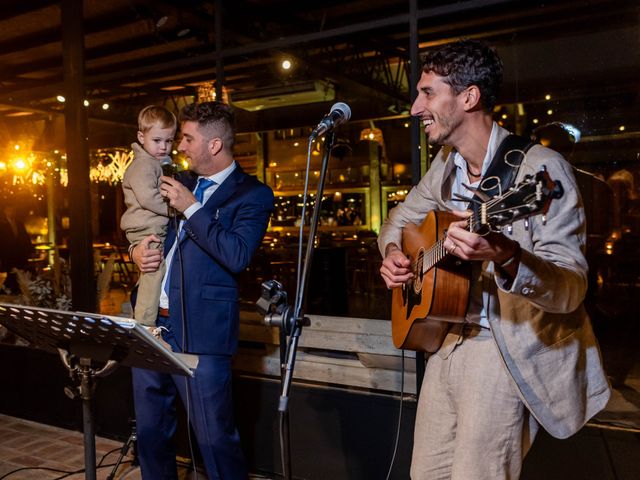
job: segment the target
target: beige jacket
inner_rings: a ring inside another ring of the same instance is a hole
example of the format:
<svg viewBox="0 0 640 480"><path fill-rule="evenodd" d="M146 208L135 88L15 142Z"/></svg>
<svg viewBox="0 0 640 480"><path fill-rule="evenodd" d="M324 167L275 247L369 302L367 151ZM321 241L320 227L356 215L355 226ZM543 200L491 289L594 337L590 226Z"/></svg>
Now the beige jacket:
<svg viewBox="0 0 640 480"><path fill-rule="evenodd" d="M125 202L127 209L121 218L120 226L125 232L129 243L136 244L149 234L156 234L163 239L166 234L168 221L168 206L161 195L159 189L159 178L162 174L161 162L150 155L137 143L133 143L134 159L125 172L122 184Z"/></svg>
<svg viewBox="0 0 640 480"><path fill-rule="evenodd" d="M485 306L488 302L488 317L492 333L505 365L518 388L524 403L541 425L554 437L565 438L573 434L606 405L610 395L610 388L602 367L600 352L587 314L582 304L587 288L587 264L584 256L585 238L585 214L571 166L556 152L536 144L529 151L518 175L517 182L526 174L536 173L544 164L553 180L561 181L564 188L563 198L552 201L544 224L542 215L530 218L528 230L522 220L513 224L512 238L518 241L523 249L518 274L511 284L493 272L492 262L484 262ZM378 241L382 255L390 242L401 244L402 226L409 222L420 224L429 210L451 210L451 189L455 168L451 155L445 159L441 150L423 179L407 196L405 201L391 211L381 230ZM509 134L500 128L498 142Z"/></svg>

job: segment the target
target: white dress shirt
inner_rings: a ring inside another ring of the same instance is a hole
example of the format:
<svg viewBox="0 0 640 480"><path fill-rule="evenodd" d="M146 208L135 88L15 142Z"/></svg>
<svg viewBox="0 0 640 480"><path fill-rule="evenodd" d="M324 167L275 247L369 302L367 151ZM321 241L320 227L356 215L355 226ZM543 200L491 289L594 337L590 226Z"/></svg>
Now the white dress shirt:
<svg viewBox="0 0 640 480"><path fill-rule="evenodd" d="M487 310L490 300L490 294L483 289L483 276L492 275L492 262L472 262L470 301L466 316L466 321L473 323L479 324L484 327L489 328L487 316ZM451 153L456 167L454 183L452 187L452 195L458 194L468 197L473 197L473 192L464 187L464 184L474 187L479 187L480 179L472 184L468 176L467 163L461 155L456 150ZM492 130L487 148L487 152L483 161L481 174L483 177L488 168L499 145L497 138L498 126L496 122L493 122ZM456 207L461 210L466 210L468 207L468 203L462 200L454 200Z"/></svg>

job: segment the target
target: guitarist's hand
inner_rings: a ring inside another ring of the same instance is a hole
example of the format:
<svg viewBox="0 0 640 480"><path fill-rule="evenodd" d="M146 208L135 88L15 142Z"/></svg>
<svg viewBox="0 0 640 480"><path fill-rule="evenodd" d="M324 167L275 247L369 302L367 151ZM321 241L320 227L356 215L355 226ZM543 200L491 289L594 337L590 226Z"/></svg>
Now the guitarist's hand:
<svg viewBox="0 0 640 480"><path fill-rule="evenodd" d="M414 276L411 270L411 262L396 245L391 245L387 247L387 253L382 263L380 270L381 275L388 289L402 286Z"/></svg>
<svg viewBox="0 0 640 480"><path fill-rule="evenodd" d="M519 261L520 246L517 242L508 238L504 234L494 232L481 236L468 230L466 220L462 220L451 223L447 231L447 238L443 244L447 252L465 260L492 261L498 266L505 265L502 269L513 277L517 272L517 268ZM453 211L455 215L465 219L470 216L470 212Z"/></svg>

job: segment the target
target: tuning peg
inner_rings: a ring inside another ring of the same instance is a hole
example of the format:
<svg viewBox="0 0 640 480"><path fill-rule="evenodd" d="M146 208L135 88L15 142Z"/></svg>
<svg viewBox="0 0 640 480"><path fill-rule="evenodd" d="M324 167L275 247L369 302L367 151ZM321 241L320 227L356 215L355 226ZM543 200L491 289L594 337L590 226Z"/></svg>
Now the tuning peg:
<svg viewBox="0 0 640 480"><path fill-rule="evenodd" d="M546 214L543 214L542 217L542 224L545 225L546 225Z"/></svg>
<svg viewBox="0 0 640 480"><path fill-rule="evenodd" d="M524 226L525 230L529 231L529 221L528 219L524 219Z"/></svg>
<svg viewBox="0 0 640 480"><path fill-rule="evenodd" d="M507 231L510 236L513 232L513 228L512 224L509 224L507 227Z"/></svg>

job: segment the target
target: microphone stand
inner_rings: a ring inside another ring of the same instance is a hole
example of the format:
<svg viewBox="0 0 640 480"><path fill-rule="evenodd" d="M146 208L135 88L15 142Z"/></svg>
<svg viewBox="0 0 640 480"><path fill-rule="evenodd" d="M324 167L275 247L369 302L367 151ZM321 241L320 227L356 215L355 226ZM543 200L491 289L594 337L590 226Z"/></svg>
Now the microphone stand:
<svg viewBox="0 0 640 480"><path fill-rule="evenodd" d="M304 317L303 308L303 303L305 299L306 289L309 277L314 250L315 237L317 232L317 228L329 157L334 143L335 136L332 131L327 137L327 141L325 143L316 199L310 225L308 240L302 271L302 276L299 281L294 304L292 332L289 339L290 343L287 349L287 361L284 369L285 373L282 392L279 405L279 412L286 412L288 407L288 398L296 354L296 350L301 332L303 326L309 325L309 320Z"/></svg>
<svg viewBox="0 0 640 480"><path fill-rule="evenodd" d="M303 307L313 256L315 239L318 228L318 222L328 165L335 140L335 135L332 130L326 135L315 204L309 227L309 238L302 268L302 275L300 275L300 257L298 261L298 282L294 307L289 307L286 303L287 293L282 289L282 285L274 280L269 281L262 284L263 294L258 303L258 308L265 313L265 322L269 325L276 325L280 327L280 350L282 390L277 408L280 415L280 439L283 480L291 480L291 451L289 425L289 395L298 346L303 326L310 325L309 318L304 316ZM300 252L302 248L303 228L300 228ZM288 334L288 340L285 351L283 347ZM309 172L309 164L307 164L307 179ZM307 193L305 188L304 197L306 202ZM316 137L310 137L309 142L313 141ZM304 214L301 221L304 227Z"/></svg>

